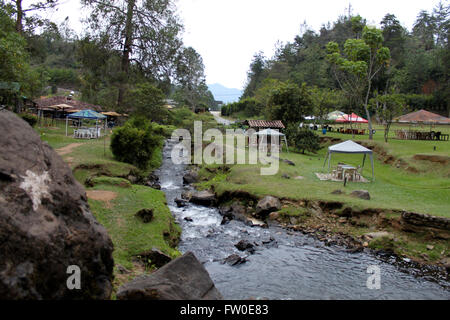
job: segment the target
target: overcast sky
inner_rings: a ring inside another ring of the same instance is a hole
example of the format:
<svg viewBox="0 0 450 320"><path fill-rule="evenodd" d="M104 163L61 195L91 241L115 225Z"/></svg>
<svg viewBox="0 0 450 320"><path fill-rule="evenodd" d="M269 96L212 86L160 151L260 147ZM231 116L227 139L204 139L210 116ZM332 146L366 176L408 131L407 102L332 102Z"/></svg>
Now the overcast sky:
<svg viewBox="0 0 450 320"><path fill-rule="evenodd" d="M350 1L353 15L359 14L368 20L369 24L378 25L386 13L394 13L404 27L410 30L420 10L432 11L439 0L379 0L375 1L359 0L285 0L177 0L178 13L182 20L185 27L183 38L186 46L191 46L202 55L208 84L219 83L228 87L241 89L245 85L247 70L254 54L259 51L263 51L267 57L272 57L275 44L278 40L284 42L293 41L294 37L300 33L300 25L304 22L314 30L318 31L322 24L335 21L339 16L347 12ZM82 15L80 1L76 0L63 0L57 11L47 13L47 17L55 21L61 21L68 15L71 27L80 32L82 27L79 20ZM447 4L450 0L443 0Z"/></svg>

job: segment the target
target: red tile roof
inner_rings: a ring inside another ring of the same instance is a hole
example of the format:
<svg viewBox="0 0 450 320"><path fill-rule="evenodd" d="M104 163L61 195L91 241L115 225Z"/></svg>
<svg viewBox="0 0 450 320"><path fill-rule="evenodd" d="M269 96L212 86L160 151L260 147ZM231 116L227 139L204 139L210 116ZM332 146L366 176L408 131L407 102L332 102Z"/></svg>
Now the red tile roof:
<svg viewBox="0 0 450 320"><path fill-rule="evenodd" d="M435 123L440 123L444 124L446 123L450 123L450 118L447 118L443 116L424 110L420 110L415 112L407 114L402 116L397 119L398 122L408 122L415 123L413 122Z"/></svg>
<svg viewBox="0 0 450 320"><path fill-rule="evenodd" d="M254 128L275 128L284 129L285 127L281 120L265 121L267 120L246 120L244 123L249 125L249 127Z"/></svg>
<svg viewBox="0 0 450 320"><path fill-rule="evenodd" d="M101 106L95 105L80 101L71 99L71 100L67 99L67 97L63 96L54 96L56 97L42 98L33 101L37 104L38 108L45 108L57 105L64 104L71 106L79 110L91 109L95 111L99 112L103 111Z"/></svg>

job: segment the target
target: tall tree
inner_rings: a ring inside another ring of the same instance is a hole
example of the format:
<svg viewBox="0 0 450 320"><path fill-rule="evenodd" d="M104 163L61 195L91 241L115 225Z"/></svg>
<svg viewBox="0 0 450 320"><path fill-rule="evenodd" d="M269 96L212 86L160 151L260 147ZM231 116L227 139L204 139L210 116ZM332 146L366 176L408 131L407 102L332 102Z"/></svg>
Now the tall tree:
<svg viewBox="0 0 450 320"><path fill-rule="evenodd" d="M385 67L390 63L390 50L383 46L383 40L382 31L374 27L365 26L362 35L362 39L349 39L345 42L344 49L344 55L341 54L339 46L336 42L331 42L327 44L328 58L335 70L339 70L341 73L335 72L336 78L343 91L356 91L356 97L360 97L365 110L368 122L369 132L369 139L373 138L371 117L368 106L370 95L372 91L372 82L375 76Z"/></svg>
<svg viewBox="0 0 450 320"><path fill-rule="evenodd" d="M177 65L176 69L177 73L177 81L181 88L184 98L191 109L194 111L200 102L200 101L208 89L207 88L205 82L204 67L202 57L191 47L182 49L179 54L177 60Z"/></svg>
<svg viewBox="0 0 450 320"><path fill-rule="evenodd" d="M280 82L279 85L272 90L268 103L266 111L268 118L274 120L280 120L287 124L296 124L296 125L312 112L312 102L310 93L305 83L300 86L292 82Z"/></svg>
<svg viewBox="0 0 450 320"><path fill-rule="evenodd" d="M131 63L136 64L139 69L150 78L157 80L163 80L170 79L173 75L176 55L181 45L181 41L178 36L182 28L178 18L175 14L173 0L82 0L83 5L92 9L91 16L88 21L94 34L103 40L110 49L121 51L121 63L122 79L116 103L120 106L123 102L128 83Z"/></svg>
<svg viewBox="0 0 450 320"><path fill-rule="evenodd" d="M58 4L58 0L32 1L34 2L19 0L9 0L15 6L16 24L16 31L21 34L23 33L23 21L27 13L56 7Z"/></svg>
<svg viewBox="0 0 450 320"><path fill-rule="evenodd" d="M264 72L266 64L265 57L261 51L253 56L253 59L250 65L250 69L247 75L247 83L242 98L254 96L253 95L258 88L264 78Z"/></svg>
<svg viewBox="0 0 450 320"><path fill-rule="evenodd" d="M420 42L422 46L425 50L429 50L433 49L435 44L434 40L434 36L436 29L436 25L434 17L424 10L422 10L419 14L415 23L413 27L413 34Z"/></svg>

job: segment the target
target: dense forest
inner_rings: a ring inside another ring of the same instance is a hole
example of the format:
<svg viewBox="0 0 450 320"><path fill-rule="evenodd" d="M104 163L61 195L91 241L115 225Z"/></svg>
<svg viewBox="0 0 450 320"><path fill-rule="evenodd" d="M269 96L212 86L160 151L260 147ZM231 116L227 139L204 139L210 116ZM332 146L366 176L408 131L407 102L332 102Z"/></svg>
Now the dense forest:
<svg viewBox="0 0 450 320"><path fill-rule="evenodd" d="M450 25L449 17L450 5L440 2L432 12L421 11L418 15L411 31L407 30L393 14L386 14L380 23L381 28L369 26L363 17L350 15L339 17L336 22L326 24L316 33L305 24L301 26L301 33L288 43L277 43L273 58L266 58L262 52L255 54L250 66L244 93L239 102L227 105L222 110L222 114L246 117L264 117L270 119L280 119L290 123L308 115L322 117L327 112L338 109L347 113L353 112L382 121L405 112L422 109L449 116L450 108L450 85L449 81L450 63L450 52L449 47Z"/></svg>
<svg viewBox="0 0 450 320"><path fill-rule="evenodd" d="M81 0L83 6L91 11L90 17L84 23L83 34L78 34L68 26L68 18L62 23L58 25L53 22L42 18L40 13L59 6L60 0L31 1L20 0L0 1L0 103L4 105L16 105L25 97L31 100L43 95L56 94L59 88L74 90L82 101L101 106L105 109L130 112L139 111L153 120L160 118L164 99L170 98L182 105L193 109L213 106L215 102L205 83L204 67L201 56L193 48L184 46L181 38L183 27L175 12L173 0L144 1L104 0Z"/></svg>

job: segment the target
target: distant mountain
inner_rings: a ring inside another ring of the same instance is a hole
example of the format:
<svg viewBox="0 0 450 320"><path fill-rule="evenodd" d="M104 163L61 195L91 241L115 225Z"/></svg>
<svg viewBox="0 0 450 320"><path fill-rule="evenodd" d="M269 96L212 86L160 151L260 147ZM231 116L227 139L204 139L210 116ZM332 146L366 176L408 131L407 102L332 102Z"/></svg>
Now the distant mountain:
<svg viewBox="0 0 450 320"><path fill-rule="evenodd" d="M209 89L212 93L216 101L221 101L226 104L227 103L235 102L238 101L242 94L242 91L238 89L232 88L228 88L220 84L216 83L217 84L209 84L208 87Z"/></svg>

